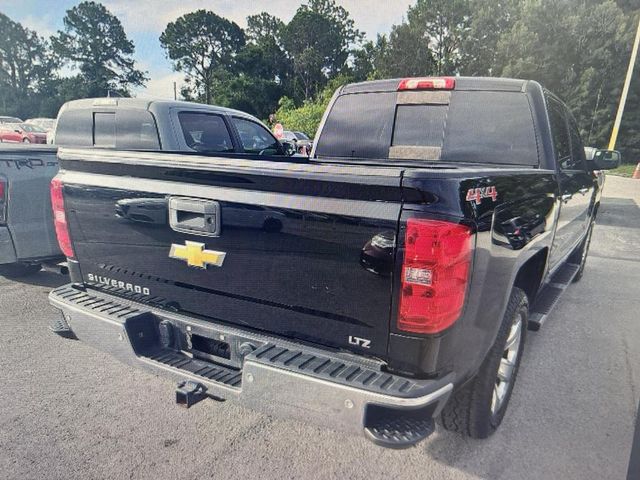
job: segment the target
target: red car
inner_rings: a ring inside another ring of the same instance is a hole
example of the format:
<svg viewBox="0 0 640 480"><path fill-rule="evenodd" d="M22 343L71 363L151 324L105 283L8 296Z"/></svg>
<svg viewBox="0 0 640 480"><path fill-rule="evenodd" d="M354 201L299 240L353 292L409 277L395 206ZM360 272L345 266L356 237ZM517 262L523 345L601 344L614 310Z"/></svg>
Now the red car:
<svg viewBox="0 0 640 480"><path fill-rule="evenodd" d="M25 143L46 144L46 132L40 128L33 125L25 124L24 123L18 124L0 124L0 142Z"/></svg>

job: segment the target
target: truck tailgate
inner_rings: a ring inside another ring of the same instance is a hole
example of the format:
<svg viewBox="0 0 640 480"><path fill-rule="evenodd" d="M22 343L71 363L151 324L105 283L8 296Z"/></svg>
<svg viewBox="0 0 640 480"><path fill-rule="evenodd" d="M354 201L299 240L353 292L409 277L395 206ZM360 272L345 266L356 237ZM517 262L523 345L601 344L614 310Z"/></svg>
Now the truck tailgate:
<svg viewBox="0 0 640 480"><path fill-rule="evenodd" d="M104 152L85 150L60 150L65 202L72 240L84 281L96 288L112 290L115 294L132 295L169 309L328 346L381 356L387 353L392 289L393 245L401 208L401 169L353 167L242 160L159 153Z"/></svg>
<svg viewBox="0 0 640 480"><path fill-rule="evenodd" d="M7 225L12 238L17 259L24 260L50 258L62 255L54 231L49 187L51 180L58 171L58 161L56 157L56 149L52 147L25 145L4 145L0 146L0 175L6 179L8 186L8 202Z"/></svg>

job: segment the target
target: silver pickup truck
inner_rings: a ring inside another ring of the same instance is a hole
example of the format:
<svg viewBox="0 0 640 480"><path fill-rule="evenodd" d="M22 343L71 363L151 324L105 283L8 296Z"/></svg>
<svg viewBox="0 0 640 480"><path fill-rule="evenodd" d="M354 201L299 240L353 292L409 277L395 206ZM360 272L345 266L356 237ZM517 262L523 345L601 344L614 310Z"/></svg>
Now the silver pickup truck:
<svg viewBox="0 0 640 480"><path fill-rule="evenodd" d="M38 272L43 264L53 266L64 260L57 241L53 223L49 184L58 171L57 149L50 146L22 145L10 145L2 144L0 148L0 275L17 278Z"/></svg>

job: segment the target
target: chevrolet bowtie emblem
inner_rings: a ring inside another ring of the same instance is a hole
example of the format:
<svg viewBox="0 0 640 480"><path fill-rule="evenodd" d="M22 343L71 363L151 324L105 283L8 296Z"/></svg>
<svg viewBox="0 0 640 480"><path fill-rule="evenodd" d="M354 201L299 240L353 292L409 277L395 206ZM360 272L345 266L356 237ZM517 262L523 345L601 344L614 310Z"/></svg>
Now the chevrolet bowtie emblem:
<svg viewBox="0 0 640 480"><path fill-rule="evenodd" d="M187 265L198 268L206 269L209 264L214 266L221 267L227 253L205 249L205 244L186 240L185 245L172 244L169 255L170 258L186 261Z"/></svg>

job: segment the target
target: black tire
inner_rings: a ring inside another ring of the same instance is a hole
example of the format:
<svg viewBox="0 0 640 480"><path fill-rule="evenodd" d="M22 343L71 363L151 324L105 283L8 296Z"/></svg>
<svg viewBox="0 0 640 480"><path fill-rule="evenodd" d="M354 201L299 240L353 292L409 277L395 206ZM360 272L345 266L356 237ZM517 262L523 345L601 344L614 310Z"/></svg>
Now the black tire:
<svg viewBox="0 0 640 480"><path fill-rule="evenodd" d="M573 283L580 281L583 275L585 267L591 241L592 234L595 222L595 220L592 220L589 227L587 234L584 240L578 249L573 253L569 259L570 263L580 264L579 269L573 279Z"/></svg>
<svg viewBox="0 0 640 480"><path fill-rule="evenodd" d="M20 263L15 263L11 264L0 265L0 275L10 279L21 278L36 274L41 270L41 266L32 264Z"/></svg>
<svg viewBox="0 0 640 480"><path fill-rule="evenodd" d="M528 313L528 302L526 294L520 288L514 288L495 342L482 364L475 377L470 380L462 387L452 395L442 411L441 422L445 429L463 434L473 438L483 439L493 434L503 420L510 398L517 375L522 356L527 329ZM499 368L503 359L507 360L507 342L517 321L521 324L517 342L518 348L516 352L509 382L505 384L504 396L499 404L496 399L496 409L492 411L494 392L501 382L498 378Z"/></svg>
<svg viewBox="0 0 640 480"><path fill-rule="evenodd" d="M31 142L28 138L24 138L22 142L25 143L31 143Z"/></svg>

